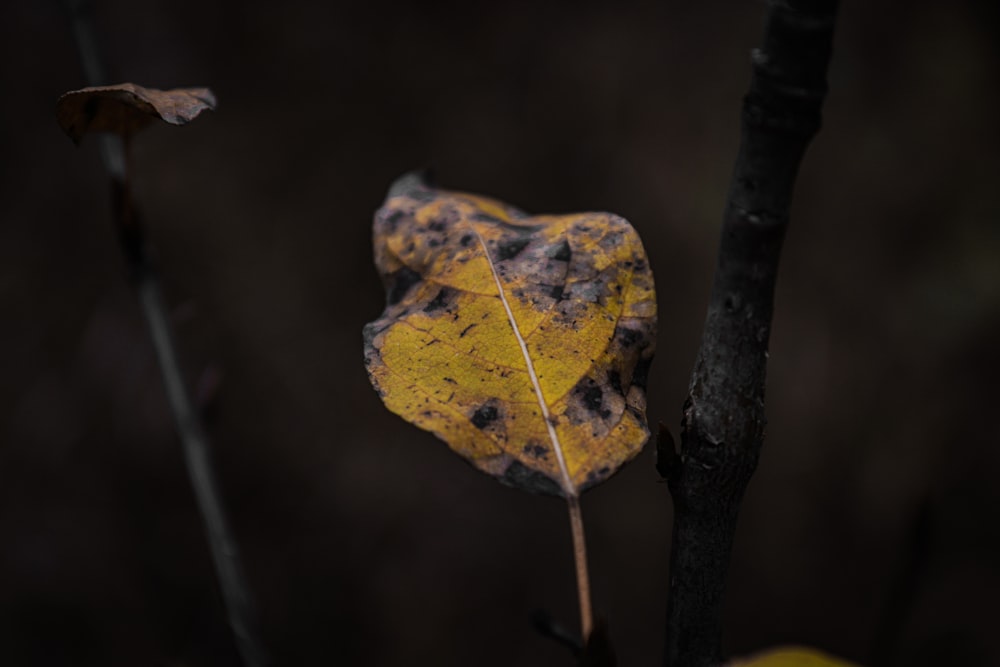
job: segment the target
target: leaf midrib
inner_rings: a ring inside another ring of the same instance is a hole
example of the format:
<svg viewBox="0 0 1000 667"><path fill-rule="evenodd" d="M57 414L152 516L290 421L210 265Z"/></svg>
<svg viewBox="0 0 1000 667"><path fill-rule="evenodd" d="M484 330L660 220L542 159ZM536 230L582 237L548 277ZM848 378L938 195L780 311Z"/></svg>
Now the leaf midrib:
<svg viewBox="0 0 1000 667"><path fill-rule="evenodd" d="M547 431L555 453L562 477L562 487L567 496L571 498L578 496L576 488L570 476L561 444L555 429L550 420L550 414L526 343L520 332L518 325L505 293L497 271L485 241L474 224L468 223L481 246L495 284L498 294L524 358L528 372Z"/></svg>

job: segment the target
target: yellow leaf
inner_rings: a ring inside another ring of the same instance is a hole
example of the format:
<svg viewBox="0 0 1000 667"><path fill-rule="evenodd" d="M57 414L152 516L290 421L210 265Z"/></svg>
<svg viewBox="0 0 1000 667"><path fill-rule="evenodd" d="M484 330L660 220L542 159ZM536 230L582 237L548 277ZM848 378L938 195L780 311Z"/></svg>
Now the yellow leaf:
<svg viewBox="0 0 1000 667"><path fill-rule="evenodd" d="M784 647L774 649L743 659L737 659L728 663L728 667L860 667L854 663L833 657L816 650L803 647Z"/></svg>
<svg viewBox="0 0 1000 667"><path fill-rule="evenodd" d="M513 486L570 497L602 481L639 452L649 435L645 417L645 383L654 348L656 312L653 279L640 239L625 219L606 213L529 216L508 205L480 196L433 190L411 175L396 182L374 222L375 262L387 289L387 306L379 319L365 326L365 361L371 381L389 409L408 421L438 436L477 468Z"/></svg>

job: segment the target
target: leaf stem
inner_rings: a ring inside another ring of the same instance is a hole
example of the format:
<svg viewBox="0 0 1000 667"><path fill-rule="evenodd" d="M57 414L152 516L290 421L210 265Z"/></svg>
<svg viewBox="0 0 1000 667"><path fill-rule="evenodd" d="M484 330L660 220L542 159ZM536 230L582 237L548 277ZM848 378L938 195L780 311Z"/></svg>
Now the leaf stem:
<svg viewBox="0 0 1000 667"><path fill-rule="evenodd" d="M585 537L579 496L572 495L567 498L572 536L581 620L581 629L584 647L586 645L593 628L593 614L591 602L591 593L588 569Z"/></svg>

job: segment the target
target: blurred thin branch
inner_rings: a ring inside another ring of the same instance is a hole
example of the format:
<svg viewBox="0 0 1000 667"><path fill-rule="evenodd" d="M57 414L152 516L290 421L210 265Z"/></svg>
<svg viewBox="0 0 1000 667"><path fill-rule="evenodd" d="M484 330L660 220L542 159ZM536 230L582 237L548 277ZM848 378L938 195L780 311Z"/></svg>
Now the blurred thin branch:
<svg viewBox="0 0 1000 667"><path fill-rule="evenodd" d="M209 441L183 378L169 319L157 276L148 255L145 237L138 210L132 199L129 178L128 141L117 135L106 133L100 135L101 159L111 178L115 224L142 310L147 323L178 435L181 441L186 465L203 523L224 603L237 646L246 667L262 667L268 663L258 635L255 606L242 567L238 548L228 521L209 454ZM109 81L94 29L92 9L88 0L64 0L88 85L93 86L107 85Z"/></svg>
<svg viewBox="0 0 1000 667"><path fill-rule="evenodd" d="M898 565L889 581L886 603L875 631L871 651L871 664L875 667L886 667L895 663L905 623L911 611L927 570L932 540L932 523L931 498L925 495L920 501L903 538Z"/></svg>

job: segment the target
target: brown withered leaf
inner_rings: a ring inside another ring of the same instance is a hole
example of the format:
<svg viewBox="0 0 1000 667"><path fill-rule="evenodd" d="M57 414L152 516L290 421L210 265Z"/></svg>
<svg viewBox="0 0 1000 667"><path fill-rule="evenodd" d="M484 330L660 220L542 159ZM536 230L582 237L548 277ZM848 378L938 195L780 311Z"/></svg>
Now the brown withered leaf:
<svg viewBox="0 0 1000 667"><path fill-rule="evenodd" d="M484 197L432 189L413 177L405 177L395 184L374 222L375 262L387 289L387 306L380 318L365 327L365 361L371 381L388 408L410 422L437 435L474 466L510 485L571 498L608 477L640 450L649 436L645 415L645 383L654 348L656 315L653 277L639 237L625 219L606 213L529 216L510 206Z"/></svg>
<svg viewBox="0 0 1000 667"><path fill-rule="evenodd" d="M179 88L166 91L139 86L130 82L111 86L90 87L68 92L61 96L57 102L56 115L61 128L77 143L89 132L110 132L128 136L158 119L174 125L184 125L206 110L215 110L216 98L209 88Z"/></svg>

